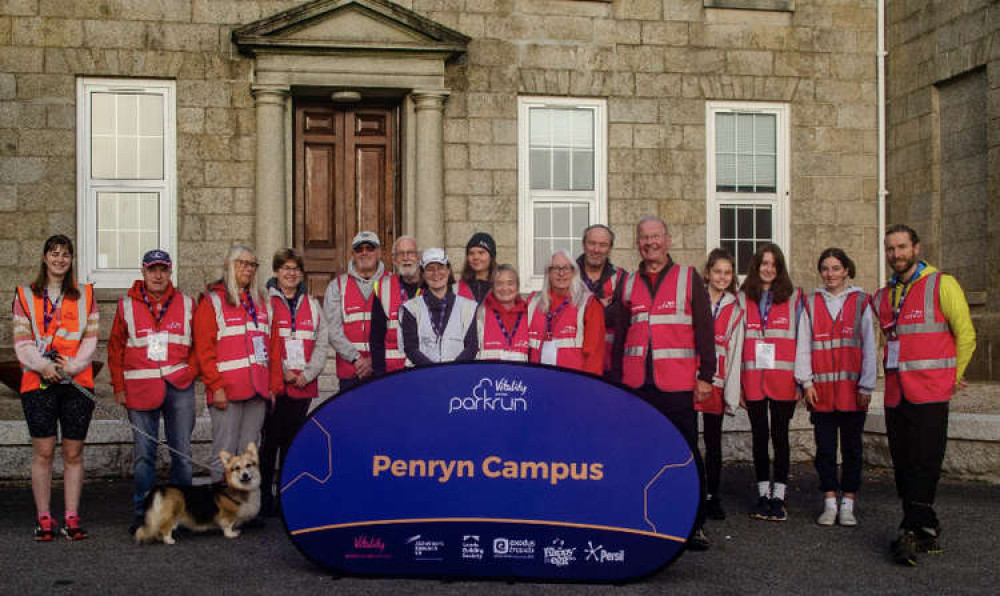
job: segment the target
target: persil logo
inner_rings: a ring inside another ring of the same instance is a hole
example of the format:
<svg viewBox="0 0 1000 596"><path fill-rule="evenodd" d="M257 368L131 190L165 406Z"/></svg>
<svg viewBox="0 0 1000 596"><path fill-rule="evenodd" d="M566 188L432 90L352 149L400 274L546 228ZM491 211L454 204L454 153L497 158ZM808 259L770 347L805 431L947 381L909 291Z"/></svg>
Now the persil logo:
<svg viewBox="0 0 1000 596"><path fill-rule="evenodd" d="M457 412L510 412L527 411L527 387L521 380L502 377L498 379L482 378L471 390L471 395L450 397L448 409L449 414Z"/></svg>
<svg viewBox="0 0 1000 596"><path fill-rule="evenodd" d="M592 541L588 541L588 546L583 550L586 554L585 561L593 561L599 563L624 563L625 559L625 552L623 548L617 551L609 551L602 545L593 545Z"/></svg>

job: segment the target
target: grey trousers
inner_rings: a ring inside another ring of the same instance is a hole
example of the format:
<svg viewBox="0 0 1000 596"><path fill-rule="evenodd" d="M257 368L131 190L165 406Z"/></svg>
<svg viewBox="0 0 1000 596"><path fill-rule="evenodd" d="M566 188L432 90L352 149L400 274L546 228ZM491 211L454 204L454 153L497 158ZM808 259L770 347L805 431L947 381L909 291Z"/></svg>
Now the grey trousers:
<svg viewBox="0 0 1000 596"><path fill-rule="evenodd" d="M223 477L223 470L219 455L222 450L234 455L242 454L250 442L255 442L259 445L261 431L267 407L267 401L259 396L241 401L230 401L225 411L209 406L213 437L212 454L209 463L212 467L211 477L213 482L221 481Z"/></svg>

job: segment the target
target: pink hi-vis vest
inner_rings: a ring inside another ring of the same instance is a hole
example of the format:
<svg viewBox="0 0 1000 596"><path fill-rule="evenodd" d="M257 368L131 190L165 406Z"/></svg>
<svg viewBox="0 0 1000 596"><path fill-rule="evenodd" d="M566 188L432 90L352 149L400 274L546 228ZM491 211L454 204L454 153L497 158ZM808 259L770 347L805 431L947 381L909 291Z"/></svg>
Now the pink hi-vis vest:
<svg viewBox="0 0 1000 596"><path fill-rule="evenodd" d="M126 408L134 410L149 410L161 407L166 393L166 382L179 389L187 388L194 380L194 372L188 364L192 342L192 321L194 309L193 299L176 290L157 329L154 317L145 303L130 296L119 298L118 307L126 324L127 336L124 352L124 373L126 400ZM166 360L154 361L149 358L148 348L151 334L166 333L167 347Z"/></svg>
<svg viewBox="0 0 1000 596"><path fill-rule="evenodd" d="M388 274L375 283L375 291L380 301L387 320L385 342L385 358L386 372L391 372L402 369L407 366L413 366L408 361L400 344L400 334L399 311L402 306L409 298L405 297L401 281L398 275ZM418 289L414 297L421 295L422 291Z"/></svg>
<svg viewBox="0 0 1000 596"><path fill-rule="evenodd" d="M584 323L586 307L589 300L594 300L589 291L582 295L579 303L568 302L551 322L551 336L546 314L541 308L541 291L530 296L527 309L528 322L529 362L541 363L542 344L546 341L556 342L556 366L576 370L583 370ZM558 308L558 304L553 304L552 307Z"/></svg>
<svg viewBox="0 0 1000 596"><path fill-rule="evenodd" d="M951 398L956 381L957 355L955 339L940 307L939 295L941 274L936 272L922 277L912 284L907 292L900 312L895 334L899 342L899 367L895 370L887 369L885 373L885 407L894 407L898 405L903 394L910 403L948 402ZM882 330L890 331L893 323L892 290L887 287L879 290L874 299ZM883 358L888 357L888 336Z"/></svg>
<svg viewBox="0 0 1000 596"><path fill-rule="evenodd" d="M812 327L811 357L814 387L818 397L817 404L811 408L820 412L843 411L859 411L858 400L858 383L861 373L863 359L862 342L863 332L862 325L865 306L870 299L862 292L853 292L846 298L836 321L831 317L821 292L814 292L806 304Z"/></svg>
<svg viewBox="0 0 1000 596"><path fill-rule="evenodd" d="M727 362L727 353L737 326L743 324L743 312L733 294L725 293L723 300L732 299L729 303L720 308L718 315L714 321L714 346L716 358L716 370L713 376L712 385L712 396L703 402L694 401L695 410L714 414L723 414L725 409L724 396L726 373L729 362Z"/></svg>
<svg viewBox="0 0 1000 596"><path fill-rule="evenodd" d="M797 306L803 299L801 290L796 288L790 299L780 303L773 303L770 309L766 330L763 326L761 314L757 303L747 299L744 293L739 294L740 305L745 310L746 326L743 351L741 383L746 400L757 401L768 397L780 401L793 401L797 399L794 366L796 348L797 320L796 322ZM773 368L766 369L758 368L756 346L760 343L768 343L774 345L775 362Z"/></svg>
<svg viewBox="0 0 1000 596"><path fill-rule="evenodd" d="M251 320L245 308L240 304L234 306L228 303L222 290L211 290L206 295L214 309L218 329L216 337L216 366L224 381L228 401L246 400L257 395L267 398L269 394L269 375L267 358L258 359L255 353L255 341L262 342L266 349L270 335L266 302L258 296L253 297L256 313L256 321Z"/></svg>
<svg viewBox="0 0 1000 596"><path fill-rule="evenodd" d="M376 294L374 290L366 301L355 279L347 273L338 276L337 283L341 293L341 312L345 336L360 353L362 357L370 357L371 306ZM338 379L352 379L357 375L353 364L337 354L336 359L336 368Z"/></svg>
<svg viewBox="0 0 1000 596"><path fill-rule="evenodd" d="M690 391L695 387L697 372L695 336L693 324L690 281L693 271L690 267L674 264L662 279L654 300L645 281L641 279L642 273L637 271L629 275L623 293L625 307L630 311L631 322L626 335L622 366L622 382L630 387L639 388L645 381L646 359L650 352L653 359L653 381L658 389L669 392Z"/></svg>
<svg viewBox="0 0 1000 596"><path fill-rule="evenodd" d="M452 285L452 291L458 296L471 300L476 301L475 295L473 293L470 286L463 280L459 280L459 281Z"/></svg>
<svg viewBox="0 0 1000 596"><path fill-rule="evenodd" d="M494 309L487 306L485 300L477 309L476 318L479 349L476 358L480 360L496 360L528 362L531 343L529 337L529 309L524 312L516 329L506 331L513 332L509 342L498 320Z"/></svg>
<svg viewBox="0 0 1000 596"><path fill-rule="evenodd" d="M295 316L295 332L292 331L291 312L284 298L272 295L268 304L272 333L277 333L281 339L280 346L280 354L274 354L270 357L280 359L283 369L301 375L303 368L293 368L289 361L286 341L299 340L303 342L304 363L309 363L315 347L321 309L317 300L306 294L298 295ZM287 396L293 398L314 398L318 396L318 381L316 379L300 389L293 383L285 383L284 390Z"/></svg>

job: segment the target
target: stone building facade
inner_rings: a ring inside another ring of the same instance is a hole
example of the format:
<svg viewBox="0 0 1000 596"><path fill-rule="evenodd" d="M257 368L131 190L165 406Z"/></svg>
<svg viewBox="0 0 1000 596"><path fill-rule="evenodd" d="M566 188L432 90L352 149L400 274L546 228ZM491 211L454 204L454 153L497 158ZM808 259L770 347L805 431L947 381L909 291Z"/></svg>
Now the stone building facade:
<svg viewBox="0 0 1000 596"><path fill-rule="evenodd" d="M478 229L497 238L501 260L519 265L528 281L552 248L575 243L583 223L607 223L619 234L612 260L631 269L636 264L634 224L643 214L657 213L669 221L675 260L699 266L711 245L726 242L744 252L763 240L776 239L788 253L793 280L806 288L816 287L815 260L822 248L839 245L857 259L860 285L872 291L878 284L876 53L876 7L871 0L323 0L4 0L0 6L0 293L8 298L37 271L41 242L52 233L66 233L78 241L78 272L98 282L104 320L109 322L125 279L139 274L131 258L150 241L174 249L178 286L193 293L218 276L225 251L235 241L255 245L266 264L273 250L287 244L313 250L316 288L341 264L352 231L370 226L386 237L414 233L424 246L441 243L460 262L466 239ZM908 57L908 36L898 34L900 60L927 86L969 70L958 58L937 69ZM906 110L890 110L892 124L919 117L931 108L913 82ZM895 156L893 185L916 184L923 163ZM921 214L904 212L906 191L893 189L890 213L922 225ZM922 120L918 135L907 126L890 135L895 148L924 138ZM111 174L101 175L97 161L111 142L115 150ZM9 310L0 315L0 348L10 351ZM991 94L990 137L996 138L995 93ZM899 1L892 26L908 26ZM975 89L997 85L991 76L969 84ZM985 287L997 287L997 266L991 267Z"/></svg>
<svg viewBox="0 0 1000 596"><path fill-rule="evenodd" d="M1000 307L995 302L1000 284L1000 32L1000 6L996 1L962 2L936 1L921 3L888 0L887 11L888 86L887 91L889 221L908 221L921 232L924 251L929 261L956 275L967 295L978 334L978 348L968 374L974 378L1000 379Z"/></svg>

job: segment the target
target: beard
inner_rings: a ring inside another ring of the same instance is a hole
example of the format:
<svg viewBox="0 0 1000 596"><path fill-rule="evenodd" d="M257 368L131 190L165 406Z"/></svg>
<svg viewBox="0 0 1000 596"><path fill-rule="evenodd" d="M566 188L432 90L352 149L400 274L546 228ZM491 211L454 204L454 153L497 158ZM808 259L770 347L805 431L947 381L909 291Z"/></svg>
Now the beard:
<svg viewBox="0 0 1000 596"><path fill-rule="evenodd" d="M413 277L417 275L419 271L417 264L404 264L397 265L397 274L403 277Z"/></svg>
<svg viewBox="0 0 1000 596"><path fill-rule="evenodd" d="M907 271L913 267L917 262L917 258L918 257L914 256L907 259L897 259L892 262L891 265L893 269L896 273L903 273Z"/></svg>

